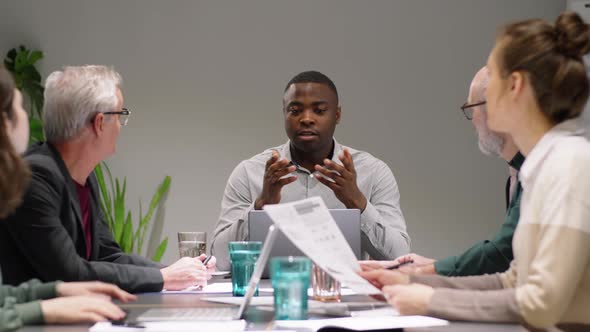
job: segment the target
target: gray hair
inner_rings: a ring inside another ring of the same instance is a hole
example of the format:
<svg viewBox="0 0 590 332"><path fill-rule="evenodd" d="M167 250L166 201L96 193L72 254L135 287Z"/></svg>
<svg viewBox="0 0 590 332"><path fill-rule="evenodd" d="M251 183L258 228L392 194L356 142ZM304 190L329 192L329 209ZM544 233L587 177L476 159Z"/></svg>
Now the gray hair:
<svg viewBox="0 0 590 332"><path fill-rule="evenodd" d="M117 90L122 84L121 76L113 69L106 66L92 65L64 67L62 71L55 71L47 77L44 97L43 118L44 130L48 142L60 142L76 137L96 113L114 111L118 103Z"/></svg>

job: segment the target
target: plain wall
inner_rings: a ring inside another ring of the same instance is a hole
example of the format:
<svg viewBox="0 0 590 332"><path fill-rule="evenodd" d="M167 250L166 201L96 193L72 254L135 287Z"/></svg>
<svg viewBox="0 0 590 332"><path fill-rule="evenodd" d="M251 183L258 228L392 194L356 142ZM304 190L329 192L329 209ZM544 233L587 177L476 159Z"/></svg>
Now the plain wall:
<svg viewBox="0 0 590 332"><path fill-rule="evenodd" d="M47 1L18 0L0 2L0 52L22 44L46 52L41 64L43 77L64 65L111 64L123 75L125 106L134 111L127 127L123 128L116 155L107 161L115 175L128 177L128 205L136 208L139 196L146 206L156 186L166 174L172 176L172 185L167 204L164 233L171 238L163 262L171 262L177 258L177 230L214 230L227 177L239 162L269 147L285 143L281 99L286 82L300 71L316 69L333 78L339 90L343 114L335 136L341 143L370 152L391 166L401 191L401 204L412 240L412 251L437 258L457 253L477 241L492 236L504 220L504 189L508 167L502 160L480 154L474 129L458 108L465 100L472 76L486 61L499 25L515 20L536 17L552 20L566 7L565 1L550 0L344 1L156 1L152 0L102 1L59 0Z"/></svg>
<svg viewBox="0 0 590 332"><path fill-rule="evenodd" d="M587 21L585 22L590 22L590 1L588 0L567 0L567 4L566 9L568 10L575 11L582 16L582 18Z"/></svg>

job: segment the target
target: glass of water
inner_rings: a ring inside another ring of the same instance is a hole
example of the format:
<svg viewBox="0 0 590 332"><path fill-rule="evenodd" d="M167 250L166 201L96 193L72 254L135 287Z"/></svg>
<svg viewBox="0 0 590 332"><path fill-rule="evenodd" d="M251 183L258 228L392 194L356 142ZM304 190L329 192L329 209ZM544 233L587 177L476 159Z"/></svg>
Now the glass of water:
<svg viewBox="0 0 590 332"><path fill-rule="evenodd" d="M247 289L257 261L260 255L262 247L262 242L258 241L236 241L234 242L229 242L229 253L231 265L232 291L233 296L245 296ZM258 285L257 287L254 296L258 296Z"/></svg>
<svg viewBox="0 0 590 332"><path fill-rule="evenodd" d="M298 320L307 319L308 299L308 289L310 281L311 261L306 257L296 257L291 256L287 257L276 257L271 259L270 266L271 281L274 293L275 320Z"/></svg>
<svg viewBox="0 0 590 332"><path fill-rule="evenodd" d="M311 281L312 285L313 293L313 299L318 301L325 302L340 302L341 298L341 286L340 282L332 277L325 271L318 267L317 265L313 264Z"/></svg>
<svg viewBox="0 0 590 332"><path fill-rule="evenodd" d="M206 232L178 232L179 257L197 257L203 254L206 254L207 241L206 240L207 235Z"/></svg>

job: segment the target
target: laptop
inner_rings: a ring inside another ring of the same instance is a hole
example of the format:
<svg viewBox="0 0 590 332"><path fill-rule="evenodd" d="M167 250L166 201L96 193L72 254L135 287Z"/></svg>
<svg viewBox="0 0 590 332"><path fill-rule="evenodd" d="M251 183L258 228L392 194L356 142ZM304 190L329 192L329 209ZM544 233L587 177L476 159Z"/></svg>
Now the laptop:
<svg viewBox="0 0 590 332"><path fill-rule="evenodd" d="M136 318L136 322L165 321L196 321L200 320L207 321L221 321L238 320L242 319L249 305L259 283L273 246L276 241L279 232L274 225L270 225L267 230L260 256L257 261L245 295L244 300L238 308L234 307L213 307L191 308L172 308L150 309Z"/></svg>
<svg viewBox="0 0 590 332"><path fill-rule="evenodd" d="M356 209L330 209L330 213L350 246L357 259L361 259L361 240L360 217L360 210ZM274 225L266 211L260 210L252 210L249 214L249 241L261 241L266 245L265 239L269 230L269 226ZM285 256L305 256L280 230L275 230L278 234L274 245L271 250L270 257ZM267 265L263 271L262 278L269 278L269 270Z"/></svg>

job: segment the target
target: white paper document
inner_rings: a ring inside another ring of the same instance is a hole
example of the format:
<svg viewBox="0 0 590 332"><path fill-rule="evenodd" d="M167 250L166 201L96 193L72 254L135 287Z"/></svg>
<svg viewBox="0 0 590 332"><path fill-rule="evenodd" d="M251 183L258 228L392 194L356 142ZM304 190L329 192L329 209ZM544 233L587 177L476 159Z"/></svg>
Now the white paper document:
<svg viewBox="0 0 590 332"><path fill-rule="evenodd" d="M353 317L366 316L387 316L398 315L397 311L388 305L382 308L378 307L383 303L360 302L324 302L313 300L308 300L308 309L324 309L336 312L339 308L342 313L347 312ZM244 297L204 297L200 300L216 303L229 304L238 306L242 304L244 300ZM272 308L274 305L274 296L259 296L252 298L249 305L259 307L263 306ZM369 310L364 310L369 308L375 304L376 307Z"/></svg>
<svg viewBox="0 0 590 332"><path fill-rule="evenodd" d="M210 302L226 304L230 304L240 306L244 301L244 297L202 297L201 300ZM274 296L258 296L256 297L252 297L249 304L251 306L271 305L270 306L274 305Z"/></svg>
<svg viewBox="0 0 590 332"><path fill-rule="evenodd" d="M97 323L90 328L88 332L128 332L133 331L156 332L184 332L188 331L211 332L221 331L228 332L237 332L244 331L246 327L246 322L243 320L236 320L234 321L220 321L216 322L208 321L188 321L176 322L172 321L168 322L148 322L140 324L146 327L144 328L135 328L112 325L110 322L101 322Z"/></svg>
<svg viewBox="0 0 590 332"><path fill-rule="evenodd" d="M275 224L300 250L317 264L322 269L358 294L381 294L379 290L357 274L361 269L354 254L321 198L314 197L294 202L274 205L265 205L264 209L269 215Z"/></svg>
<svg viewBox="0 0 590 332"><path fill-rule="evenodd" d="M231 282L220 282L216 283L212 283L202 288L196 286L187 288L182 290L174 291L163 290L162 293L171 294L217 294L232 293L232 286ZM348 288L341 288L341 295L352 295L356 294L354 291ZM265 288L259 288L259 293L273 293L273 288L267 287ZM313 291L310 287L308 290L308 296L313 296Z"/></svg>
<svg viewBox="0 0 590 332"><path fill-rule="evenodd" d="M311 320L275 321L275 327L288 328L305 328L317 331L324 327L334 327L343 328L358 331L404 328L414 328L421 327L442 326L450 324L445 320L423 316L379 316L378 320L374 315L373 317L357 317Z"/></svg>
<svg viewBox="0 0 590 332"><path fill-rule="evenodd" d="M350 289L345 287L342 287L341 290L341 295L344 296L352 295L356 295L357 293ZM267 287L262 287L260 288L259 289L259 293L274 293L274 292L273 288ZM312 288L308 288L308 292L307 292L309 297L313 297L313 290Z"/></svg>
<svg viewBox="0 0 590 332"><path fill-rule="evenodd" d="M394 316L399 316L399 312L391 306L386 306L388 307L379 308L368 310L352 311L351 313L351 317L373 317Z"/></svg>
<svg viewBox="0 0 590 332"><path fill-rule="evenodd" d="M171 294L187 294L191 293L200 294L209 294L228 293L232 293L232 282L219 282L217 283L212 283L205 286L206 287L195 286L184 289L185 290L173 291L163 290L162 293Z"/></svg>

